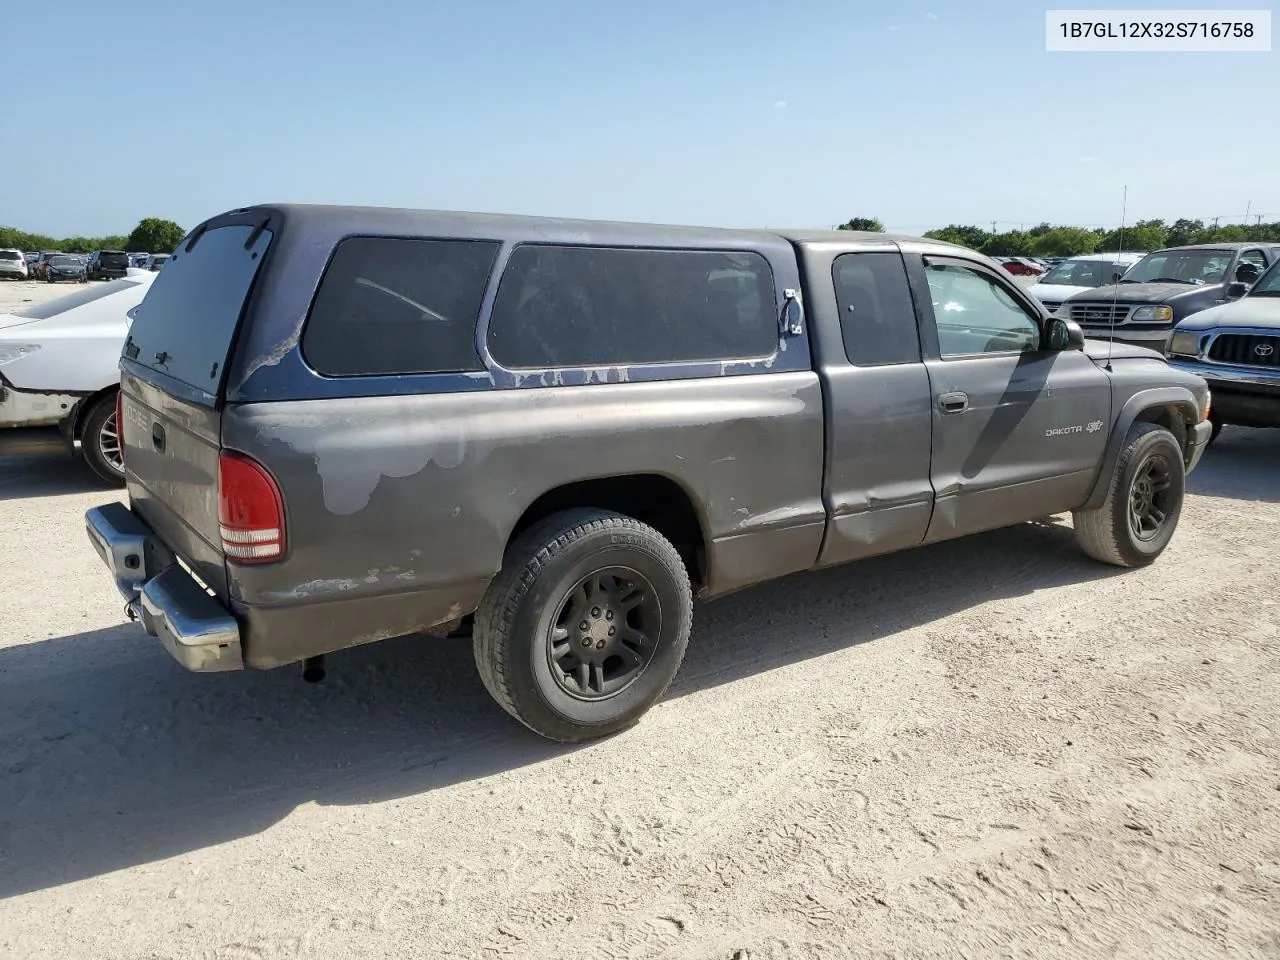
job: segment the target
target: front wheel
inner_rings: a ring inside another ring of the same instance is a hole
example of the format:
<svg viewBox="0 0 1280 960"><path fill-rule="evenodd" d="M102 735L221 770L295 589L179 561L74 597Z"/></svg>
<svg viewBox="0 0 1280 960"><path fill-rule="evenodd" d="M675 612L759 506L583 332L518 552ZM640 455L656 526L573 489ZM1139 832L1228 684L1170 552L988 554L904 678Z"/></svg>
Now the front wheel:
<svg viewBox="0 0 1280 960"><path fill-rule="evenodd" d="M1172 433L1158 424L1142 422L1131 427L1115 467L1105 500L1098 509L1076 511L1073 515L1076 538L1083 551L1095 560L1124 567L1144 566L1153 562L1166 548L1177 526L1185 493L1185 464L1182 451Z"/></svg>
<svg viewBox="0 0 1280 960"><path fill-rule="evenodd" d="M475 616L474 655L483 684L500 706L533 731L555 741L577 742L605 736L633 725L662 696L683 661L692 623L692 592L685 565L673 545L655 529L624 515L595 508L560 512L533 525L509 546L500 572L490 586Z"/></svg>
<svg viewBox="0 0 1280 960"><path fill-rule="evenodd" d="M125 479L121 431L116 419L115 393L100 398L90 410L85 418L81 438L81 449L86 461L95 474L105 482L113 486L123 486Z"/></svg>

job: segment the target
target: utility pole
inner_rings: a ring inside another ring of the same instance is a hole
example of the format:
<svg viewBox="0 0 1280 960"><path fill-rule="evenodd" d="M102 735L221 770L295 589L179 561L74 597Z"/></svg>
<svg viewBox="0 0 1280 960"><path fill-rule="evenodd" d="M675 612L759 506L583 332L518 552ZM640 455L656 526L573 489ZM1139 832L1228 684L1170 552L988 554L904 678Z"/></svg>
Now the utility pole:
<svg viewBox="0 0 1280 960"><path fill-rule="evenodd" d="M1262 221L1263 214L1255 214L1256 225L1259 227Z"/></svg>
<svg viewBox="0 0 1280 960"><path fill-rule="evenodd" d="M991 233L994 235L996 232L997 221L992 220L991 225Z"/></svg>
<svg viewBox="0 0 1280 960"><path fill-rule="evenodd" d="M1251 201L1247 201L1246 210L1244 217L1244 223L1247 227L1248 219L1250 214L1251 206Z"/></svg>

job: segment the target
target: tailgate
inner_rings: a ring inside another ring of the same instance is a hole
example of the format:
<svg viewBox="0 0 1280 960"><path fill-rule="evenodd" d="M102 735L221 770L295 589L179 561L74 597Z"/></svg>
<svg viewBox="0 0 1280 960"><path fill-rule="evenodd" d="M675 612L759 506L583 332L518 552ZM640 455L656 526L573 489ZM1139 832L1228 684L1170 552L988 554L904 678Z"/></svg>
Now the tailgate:
<svg viewBox="0 0 1280 960"><path fill-rule="evenodd" d="M126 370L121 379L122 435L130 505L175 553L179 555L220 598L226 599L226 576L218 528L218 468L220 416L216 410L176 397L156 385Z"/></svg>
<svg viewBox="0 0 1280 960"><path fill-rule="evenodd" d="M218 501L218 460L221 447L220 397L228 361L260 267L273 236L260 210L252 223L241 217L218 218L193 232L170 259L136 310L121 362L122 439L130 505L221 599L227 599L227 580L219 530Z"/></svg>

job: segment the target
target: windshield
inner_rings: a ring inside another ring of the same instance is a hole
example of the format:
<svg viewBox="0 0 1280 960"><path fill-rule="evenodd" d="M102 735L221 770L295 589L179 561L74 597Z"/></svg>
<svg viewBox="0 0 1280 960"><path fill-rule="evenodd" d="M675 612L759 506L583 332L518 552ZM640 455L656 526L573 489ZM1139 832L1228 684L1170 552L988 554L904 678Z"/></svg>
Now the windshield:
<svg viewBox="0 0 1280 960"><path fill-rule="evenodd" d="M1251 289L1249 296L1259 296L1280 297L1280 261L1276 261L1262 276Z"/></svg>
<svg viewBox="0 0 1280 960"><path fill-rule="evenodd" d="M70 256L55 256L50 261L52 265L61 266L78 264L78 259Z"/></svg>
<svg viewBox="0 0 1280 960"><path fill-rule="evenodd" d="M1231 250L1169 250L1150 254L1132 267L1123 277L1122 283L1174 282L1197 285L1222 283L1233 256Z"/></svg>
<svg viewBox="0 0 1280 960"><path fill-rule="evenodd" d="M1053 268L1040 279L1040 284L1096 287L1115 282L1115 277L1123 272L1123 268L1114 262L1108 261L1079 259L1064 261Z"/></svg>

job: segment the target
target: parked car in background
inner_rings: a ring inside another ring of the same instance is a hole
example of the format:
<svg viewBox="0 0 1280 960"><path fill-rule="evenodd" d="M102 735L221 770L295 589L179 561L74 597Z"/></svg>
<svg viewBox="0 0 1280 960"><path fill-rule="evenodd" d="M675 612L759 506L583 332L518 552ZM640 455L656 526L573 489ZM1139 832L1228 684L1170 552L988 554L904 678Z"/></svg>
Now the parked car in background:
<svg viewBox="0 0 1280 960"><path fill-rule="evenodd" d="M478 674L498 705L537 733L562 742L600 738L634 724L672 682L688 644L695 596L710 598L783 576L1070 511L1082 551L1099 561L1129 568L1153 563L1174 536L1187 472L1196 466L1210 431L1205 382L1139 350L1117 351L1109 367L1073 322L1049 315L989 258L950 244L878 233L741 231L374 208L274 206L241 208L198 225L159 274L139 308L121 357L120 411L128 498L87 512L88 533L135 617L187 669L209 672L304 662L304 677L323 675L317 656L398 635L471 633Z"/></svg>
<svg viewBox="0 0 1280 960"><path fill-rule="evenodd" d="M1032 276L1039 275L1042 271L1042 267L1023 258L1013 257L997 257L997 261L1008 273L1019 276Z"/></svg>
<svg viewBox="0 0 1280 960"><path fill-rule="evenodd" d="M144 268L153 272L158 271L170 257L170 254L153 254L148 257Z"/></svg>
<svg viewBox="0 0 1280 960"><path fill-rule="evenodd" d="M117 486L123 479L115 411L121 350L131 322L130 312L139 304L156 275L145 274L81 289L66 296L21 308L10 314L0 314L0 428L24 428L24 434L39 431L73 446L78 442L87 463L99 477ZM0 429L0 454L9 435Z"/></svg>
<svg viewBox="0 0 1280 960"><path fill-rule="evenodd" d="M1205 378L1212 394L1212 437L1216 438L1224 424L1258 427L1280 427L1280 261L1274 262L1247 293L1231 302L1204 309L1175 325L1167 349L1170 365Z"/></svg>
<svg viewBox="0 0 1280 960"><path fill-rule="evenodd" d="M144 252L129 252L129 267L142 268L145 264L150 255Z"/></svg>
<svg viewBox="0 0 1280 960"><path fill-rule="evenodd" d="M43 280L47 279L49 262L53 257L62 255L61 251L40 251L31 267L30 274L31 279Z"/></svg>
<svg viewBox="0 0 1280 960"><path fill-rule="evenodd" d="M1144 253L1099 253L1070 258L1061 261L1043 274L1035 284L1027 288L1029 293L1041 301L1050 313L1056 313L1063 301L1076 294L1104 285L1117 283L1128 268L1142 259Z"/></svg>
<svg viewBox="0 0 1280 960"><path fill-rule="evenodd" d="M0 278L24 280L28 278L28 270L26 261L21 251L14 249L0 249Z"/></svg>
<svg viewBox="0 0 1280 960"><path fill-rule="evenodd" d="M126 276L129 268L129 258L127 253L123 251L107 250L99 250L90 255L88 266L89 280L119 279Z"/></svg>
<svg viewBox="0 0 1280 960"><path fill-rule="evenodd" d="M1104 286L1069 297L1059 311L1080 325L1090 337L1107 338L1164 352L1174 325L1199 311L1240 298L1267 268L1280 258L1280 244L1258 242L1189 245L1151 252L1129 269L1117 284Z"/></svg>
<svg viewBox="0 0 1280 960"><path fill-rule="evenodd" d="M65 254L52 257L47 266L44 279L49 283L64 281L88 282L86 262L79 257Z"/></svg>

